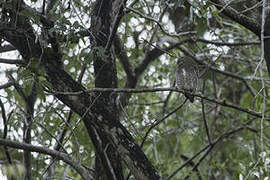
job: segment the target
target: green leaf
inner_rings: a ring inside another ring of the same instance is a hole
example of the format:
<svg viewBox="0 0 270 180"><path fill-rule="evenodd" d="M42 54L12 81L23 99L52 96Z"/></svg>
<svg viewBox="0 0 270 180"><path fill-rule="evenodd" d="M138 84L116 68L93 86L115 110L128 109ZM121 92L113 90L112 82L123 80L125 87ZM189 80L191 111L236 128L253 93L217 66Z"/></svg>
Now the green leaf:
<svg viewBox="0 0 270 180"><path fill-rule="evenodd" d="M43 85L42 81L37 81L36 86L37 93L39 98L40 98L42 102L46 102L46 97L45 93L43 89Z"/></svg>

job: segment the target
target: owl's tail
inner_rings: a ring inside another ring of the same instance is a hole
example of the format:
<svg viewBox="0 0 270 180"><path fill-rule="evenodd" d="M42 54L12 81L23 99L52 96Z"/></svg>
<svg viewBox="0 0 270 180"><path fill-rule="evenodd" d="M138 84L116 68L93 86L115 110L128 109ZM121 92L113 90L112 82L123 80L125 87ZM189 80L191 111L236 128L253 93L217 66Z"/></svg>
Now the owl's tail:
<svg viewBox="0 0 270 180"><path fill-rule="evenodd" d="M189 100L192 104L194 101L194 96L189 93L185 92L187 93L184 94L187 99L189 99Z"/></svg>

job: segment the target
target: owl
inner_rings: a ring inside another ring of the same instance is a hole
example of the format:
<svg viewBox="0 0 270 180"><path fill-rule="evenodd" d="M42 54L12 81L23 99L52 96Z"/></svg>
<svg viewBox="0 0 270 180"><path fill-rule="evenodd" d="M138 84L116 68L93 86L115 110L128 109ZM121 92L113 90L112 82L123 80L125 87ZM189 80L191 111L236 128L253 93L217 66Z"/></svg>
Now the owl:
<svg viewBox="0 0 270 180"><path fill-rule="evenodd" d="M175 84L177 89L184 90L185 93L183 94L191 101L189 102L194 102L194 96L190 94L195 92L198 85L198 69L195 62L192 59L192 58L185 56L187 57L182 57L178 59L176 72L175 73L175 79L176 83Z"/></svg>

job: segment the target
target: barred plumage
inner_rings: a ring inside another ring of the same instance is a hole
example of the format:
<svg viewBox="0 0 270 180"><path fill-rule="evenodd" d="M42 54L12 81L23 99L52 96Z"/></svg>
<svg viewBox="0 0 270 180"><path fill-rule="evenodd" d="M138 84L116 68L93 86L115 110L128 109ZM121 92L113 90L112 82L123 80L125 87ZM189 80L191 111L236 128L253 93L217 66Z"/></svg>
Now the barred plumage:
<svg viewBox="0 0 270 180"><path fill-rule="evenodd" d="M185 95L192 103L194 100L194 96L193 96L189 93L193 93L196 91L198 84L198 69L195 62L189 57L183 57L178 59L176 73L175 72L176 87L180 89L185 91Z"/></svg>

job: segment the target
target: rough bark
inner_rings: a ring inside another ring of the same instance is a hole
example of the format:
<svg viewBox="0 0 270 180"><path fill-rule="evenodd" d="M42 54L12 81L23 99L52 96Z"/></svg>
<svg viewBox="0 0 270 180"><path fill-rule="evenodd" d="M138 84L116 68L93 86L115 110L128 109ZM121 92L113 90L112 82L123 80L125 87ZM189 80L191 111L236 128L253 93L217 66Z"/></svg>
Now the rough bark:
<svg viewBox="0 0 270 180"><path fill-rule="evenodd" d="M266 62L267 67L269 76L270 76L270 16L269 9L266 14L265 20L264 31L264 55Z"/></svg>
<svg viewBox="0 0 270 180"><path fill-rule="evenodd" d="M78 95L69 95L62 93L55 94L60 100L64 103L71 108L71 109L82 117L87 131L91 138L95 147L99 154L103 154L102 158L105 158L101 160L107 161L106 152L110 150L111 147L115 148L132 172L137 179L161 179L154 168L140 148L135 142L133 138L125 128L119 121L116 115L112 114L111 107L106 107L102 101L103 95L99 93L91 94L85 92ZM46 56L46 62L45 66L48 77L48 79L53 86L55 91L62 92L72 92L85 91L85 88L70 77L65 71L58 68L53 64L54 60ZM99 139L104 141L103 137L109 140L108 142L102 142L105 144L105 148L100 147ZM99 102L96 100L99 99Z"/></svg>
<svg viewBox="0 0 270 180"><path fill-rule="evenodd" d="M115 60L111 54L110 49L107 50L106 46L109 40L110 35L112 27L112 1L108 0L109 1L97 1L94 8L92 17L91 26L91 30L92 34L91 38L94 49L94 61L95 83L95 87L117 87L117 76L116 71ZM96 174L96 179L100 180L111 179L124 179L122 170L122 166L121 159L116 149L117 147L112 145L108 137L103 135L107 132L103 130L105 129L95 128L93 135L91 137L96 149L96 168L95 166ZM119 115L116 104L116 94L106 93L95 94L95 113L93 118L98 118L102 121L110 126L111 123L119 121ZM99 53L100 51L104 51L104 55ZM105 178L104 172L107 172Z"/></svg>

